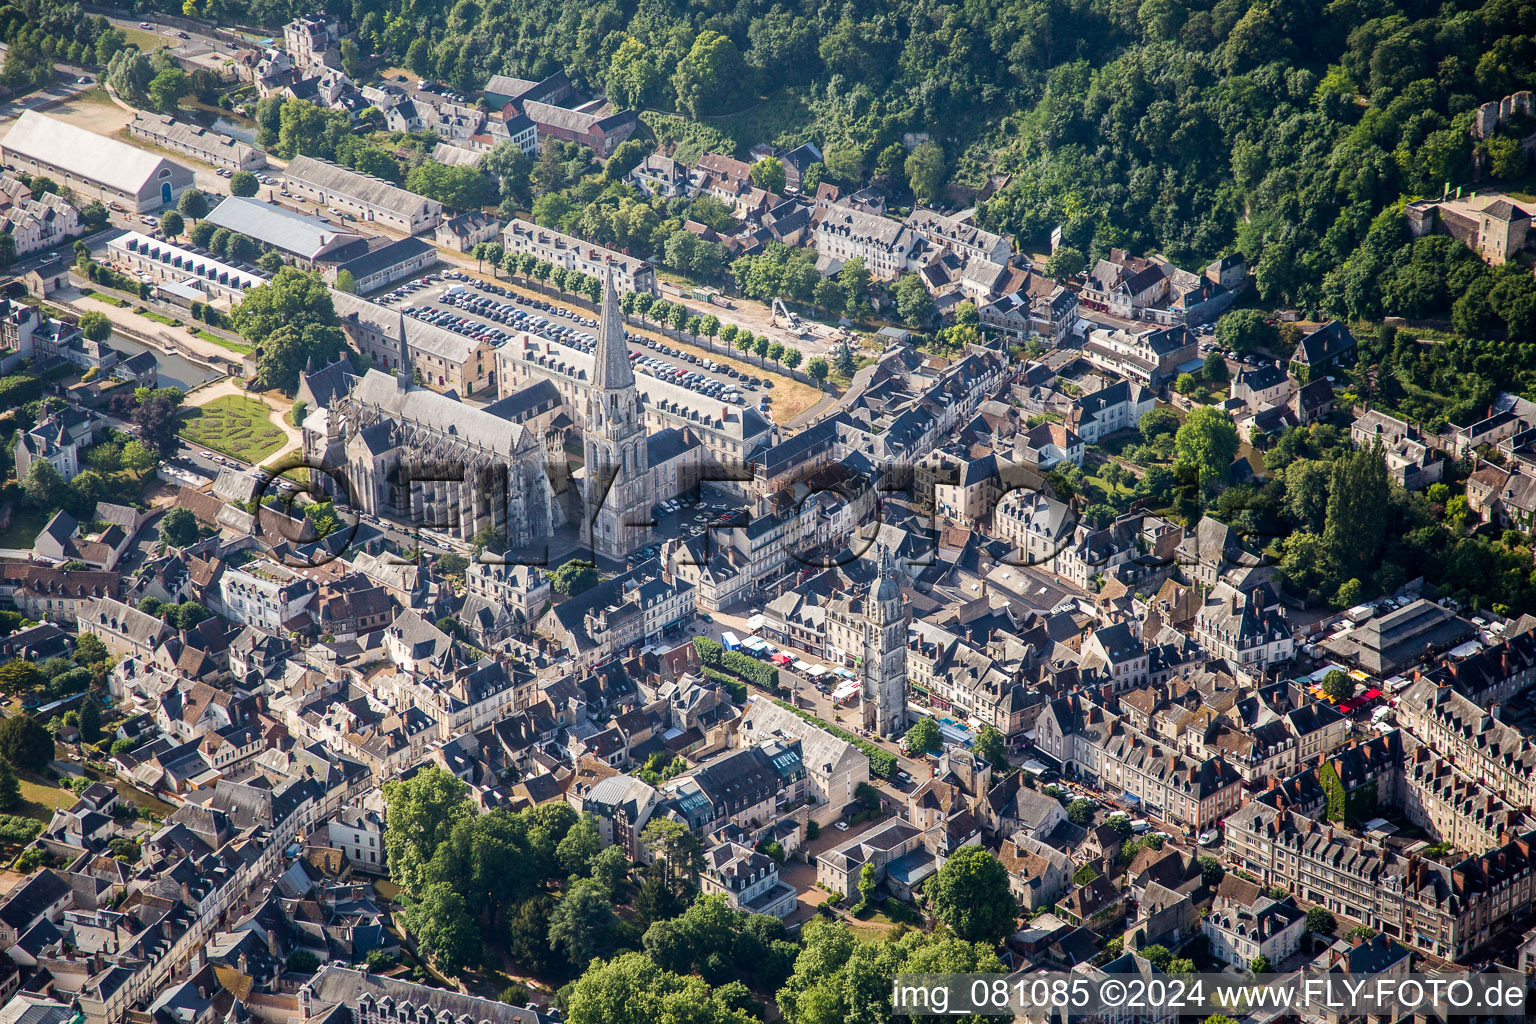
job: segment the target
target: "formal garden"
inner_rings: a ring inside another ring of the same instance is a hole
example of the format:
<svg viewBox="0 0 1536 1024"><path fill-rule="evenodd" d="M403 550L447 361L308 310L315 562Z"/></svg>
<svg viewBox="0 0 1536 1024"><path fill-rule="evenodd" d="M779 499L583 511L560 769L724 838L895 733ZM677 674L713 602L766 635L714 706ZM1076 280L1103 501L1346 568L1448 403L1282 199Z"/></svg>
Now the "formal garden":
<svg viewBox="0 0 1536 1024"><path fill-rule="evenodd" d="M203 406L186 409L182 414L181 435L191 441L244 462L256 464L281 450L287 440L284 432L269 420L269 408L263 401L231 394L215 399Z"/></svg>

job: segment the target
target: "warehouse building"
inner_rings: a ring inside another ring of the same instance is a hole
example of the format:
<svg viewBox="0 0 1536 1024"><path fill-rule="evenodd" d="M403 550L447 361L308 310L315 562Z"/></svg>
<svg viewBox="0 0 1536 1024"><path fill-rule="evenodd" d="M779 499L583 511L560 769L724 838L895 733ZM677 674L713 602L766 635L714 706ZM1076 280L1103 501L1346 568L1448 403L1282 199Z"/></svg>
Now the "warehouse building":
<svg viewBox="0 0 1536 1024"><path fill-rule="evenodd" d="M290 162L285 172L288 188L301 198L348 213L362 221L373 222L394 230L413 235L434 228L442 214L442 204L410 192L384 180L350 170L328 161L299 155Z"/></svg>
<svg viewBox="0 0 1536 1024"><path fill-rule="evenodd" d="M174 161L30 110L23 113L0 143L0 154L6 164L24 173L47 176L87 201L95 199L125 207L129 212L142 214L173 205L181 193L194 185L194 171Z"/></svg>
<svg viewBox="0 0 1536 1024"><path fill-rule="evenodd" d="M304 269L312 269L318 264L343 262L358 257L367 251L368 244L366 236L313 216L305 215L253 198L229 197L212 210L205 219L216 226L237 232L280 251Z"/></svg>
<svg viewBox="0 0 1536 1024"><path fill-rule="evenodd" d="M197 125L180 121L171 116L138 110L127 126L130 133L163 148L189 156L216 167L234 171L255 171L267 167L267 157L263 151L231 137Z"/></svg>

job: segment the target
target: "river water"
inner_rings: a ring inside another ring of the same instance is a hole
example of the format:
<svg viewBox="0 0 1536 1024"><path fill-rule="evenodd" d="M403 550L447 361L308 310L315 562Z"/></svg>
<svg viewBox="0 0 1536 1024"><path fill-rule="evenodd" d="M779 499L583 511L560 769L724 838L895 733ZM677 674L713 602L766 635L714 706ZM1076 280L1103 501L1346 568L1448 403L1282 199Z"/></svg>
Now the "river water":
<svg viewBox="0 0 1536 1024"><path fill-rule="evenodd" d="M156 360L159 387L176 387L184 392L199 384L215 379L224 375L207 366L194 362L179 354L163 352L115 332L110 343L112 347L129 355L148 351Z"/></svg>

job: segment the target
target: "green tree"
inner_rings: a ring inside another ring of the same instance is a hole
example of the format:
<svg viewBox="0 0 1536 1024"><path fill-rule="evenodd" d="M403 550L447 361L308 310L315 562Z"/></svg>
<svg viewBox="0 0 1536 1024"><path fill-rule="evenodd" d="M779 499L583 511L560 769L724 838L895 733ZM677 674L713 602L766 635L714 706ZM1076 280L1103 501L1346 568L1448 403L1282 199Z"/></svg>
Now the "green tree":
<svg viewBox="0 0 1536 1024"><path fill-rule="evenodd" d="M782 358L783 365L793 373L801 363L803 359L803 353L799 350L795 348L786 348L783 353Z"/></svg>
<svg viewBox="0 0 1536 1024"><path fill-rule="evenodd" d="M590 873L593 880L600 884L611 900L618 901L625 889L625 883L630 867L630 863L623 851L618 845L609 845L601 850L590 862Z"/></svg>
<svg viewBox="0 0 1536 1024"><path fill-rule="evenodd" d="M519 964L536 973L544 973L554 968L554 954L549 945L548 926L554 902L548 895L539 894L517 905L509 915L507 929L507 951Z"/></svg>
<svg viewBox="0 0 1536 1024"><path fill-rule="evenodd" d="M829 375L829 367L826 360L820 357L815 357L808 362L806 373L820 389Z"/></svg>
<svg viewBox="0 0 1536 1024"><path fill-rule="evenodd" d="M1225 869L1219 858L1209 856L1199 857L1198 862L1202 876L1202 881L1206 886L1213 887L1218 886L1225 874Z"/></svg>
<svg viewBox="0 0 1536 1024"><path fill-rule="evenodd" d="M404 916L406 925L421 947L449 972L456 972L478 960L481 951L480 934L463 896L446 882L434 882L419 897L406 898Z"/></svg>
<svg viewBox="0 0 1536 1024"><path fill-rule="evenodd" d="M79 322L79 327L86 338L97 341L104 341L111 337L112 331L112 322L105 314L94 311L89 311L80 315Z"/></svg>
<svg viewBox="0 0 1536 1024"><path fill-rule="evenodd" d="M787 181L785 169L782 162L776 157L771 156L754 162L750 168L750 178L753 184L771 193L780 194L784 191Z"/></svg>
<svg viewBox="0 0 1536 1024"><path fill-rule="evenodd" d="M92 633L81 633L77 639L74 654L75 661L81 665L92 666L107 661L109 654L104 644Z"/></svg>
<svg viewBox="0 0 1536 1024"><path fill-rule="evenodd" d="M1270 973L1272 970L1272 964L1268 957L1261 954L1250 959L1249 968L1251 973L1255 975Z"/></svg>
<svg viewBox="0 0 1536 1024"><path fill-rule="evenodd" d="M814 918L803 927L803 946L793 962L793 971L774 997L789 1024L836 1024L843 1021L888 1022L899 1018L891 1005L890 975L898 972L995 973L1004 970L993 949L984 944L967 942L944 932L929 933L911 931L866 944L857 940L843 922Z"/></svg>
<svg viewBox="0 0 1536 1024"><path fill-rule="evenodd" d="M593 562L579 559L572 559L559 566L549 574L552 585L557 592L565 596L576 596L589 590L599 582L599 576Z"/></svg>
<svg viewBox="0 0 1536 1024"><path fill-rule="evenodd" d="M1007 871L997 859L981 847L968 845L955 852L927 885L926 891L934 916L952 929L957 936L966 941L996 944L1013 931L1016 923L1018 904L1010 889Z"/></svg>
<svg viewBox="0 0 1536 1024"><path fill-rule="evenodd" d="M714 993L702 977L682 975L663 970L646 954L630 952L606 961L594 964L570 988L567 1003L568 1024L701 1024L756 1024L756 1018L729 1002L724 988Z"/></svg>
<svg viewBox="0 0 1536 1024"><path fill-rule="evenodd" d="M355 278L351 271L343 268L337 270L334 282L334 287L338 291L356 294L357 288Z"/></svg>
<svg viewBox="0 0 1536 1024"><path fill-rule="evenodd" d="M123 446L121 454L121 463L124 468L141 475L150 471L159 463L159 456L153 447L143 441L134 440L128 442Z"/></svg>
<svg viewBox="0 0 1536 1024"><path fill-rule="evenodd" d="M179 237L185 230L185 222L183 217L177 210L167 210L161 216L161 229L167 237Z"/></svg>
<svg viewBox="0 0 1536 1024"><path fill-rule="evenodd" d="M1210 406L1202 406L1191 410L1175 436L1176 466L1195 473L1203 491L1209 496L1225 484L1239 447L1239 439L1230 415L1223 410Z"/></svg>
<svg viewBox="0 0 1536 1024"><path fill-rule="evenodd" d="M1081 250L1069 245L1060 245L1052 252L1044 264L1044 275L1056 280L1064 280L1081 274L1086 267L1086 260Z"/></svg>
<svg viewBox="0 0 1536 1024"><path fill-rule="evenodd" d="M52 511L61 508L69 500L70 492L68 484L53 464L43 459L35 459L28 469L26 477L22 482L22 489L34 506L42 510Z"/></svg>
<svg viewBox="0 0 1536 1024"><path fill-rule="evenodd" d="M32 715L24 713L0 719L0 757L18 768L26 771L39 772L46 768L53 758L54 748L52 736Z"/></svg>
<svg viewBox="0 0 1536 1024"><path fill-rule="evenodd" d="M580 879L570 885L554 906L549 921L549 941L552 949L562 952L573 968L584 969L593 958L605 954L610 946L615 920L609 894L596 882L589 879Z"/></svg>
<svg viewBox="0 0 1536 1024"><path fill-rule="evenodd" d="M656 94L663 81L663 72L652 49L633 37L626 35L612 54L604 81L608 95L620 108L644 108Z"/></svg>
<svg viewBox="0 0 1536 1024"><path fill-rule="evenodd" d="M100 708L94 697L87 697L81 705L78 725L81 733L82 740L86 743L96 743L101 737L100 721Z"/></svg>
<svg viewBox="0 0 1536 1024"><path fill-rule="evenodd" d="M834 278L822 278L813 288L813 302L834 317L838 316L843 311L846 297L844 290Z"/></svg>
<svg viewBox="0 0 1536 1024"><path fill-rule="evenodd" d="M230 194L237 197L251 197L256 195L259 190L260 184L258 177L250 171L243 170L234 172L229 181Z"/></svg>
<svg viewBox="0 0 1536 1024"><path fill-rule="evenodd" d="M206 198L202 192L193 188L183 192L178 201L177 208L182 215L195 221L200 220L206 216L209 210L209 205Z"/></svg>
<svg viewBox="0 0 1536 1024"><path fill-rule="evenodd" d="M155 109L165 113L175 113L179 106L180 100L191 91L191 83L187 74L178 67L172 66L159 71L148 85L148 97Z"/></svg>
<svg viewBox="0 0 1536 1024"><path fill-rule="evenodd" d="M318 957L313 953L303 950L298 950L287 957L286 966L289 971L300 974L313 974L319 967Z"/></svg>
<svg viewBox="0 0 1536 1024"><path fill-rule="evenodd" d="M839 345L834 357L834 366L840 375L851 378L856 371L856 365L849 342L844 338Z"/></svg>
<svg viewBox="0 0 1536 1024"><path fill-rule="evenodd" d="M436 765L429 765L410 778L386 783L384 789L386 808L384 843L391 879L410 896L425 894L427 869L439 848L450 836L458 823L474 815L465 783Z"/></svg>
<svg viewBox="0 0 1536 1024"><path fill-rule="evenodd" d="M1005 742L1001 733L991 724L982 726L978 733L974 746L975 751L998 773L1006 772L1008 768Z"/></svg>
<svg viewBox="0 0 1536 1024"><path fill-rule="evenodd" d="M899 279L894 288L897 301L897 309L903 320L909 327L918 328L925 326L932 317L935 309L933 298L917 274L908 273Z"/></svg>
<svg viewBox="0 0 1536 1024"><path fill-rule="evenodd" d="M705 29L695 38L687 55L677 63L672 79L679 109L693 117L724 112L731 105L747 78L744 63L735 44L729 37L711 29Z"/></svg>
<svg viewBox="0 0 1536 1024"><path fill-rule="evenodd" d="M160 527L161 534L169 544L177 548L189 546L197 539L199 528L196 518L192 511L184 506L177 506L168 510L161 518Z"/></svg>
<svg viewBox="0 0 1536 1024"><path fill-rule="evenodd" d="M1140 949L1140 955L1159 971L1166 971L1173 958L1167 947L1160 944L1154 944Z"/></svg>
<svg viewBox="0 0 1536 1024"><path fill-rule="evenodd" d="M673 882L684 879L696 887L702 867L702 849L697 836L681 823L670 819L654 819L645 826L641 838L647 847L664 859L666 878Z"/></svg>
<svg viewBox="0 0 1536 1024"><path fill-rule="evenodd" d="M489 204L492 199L492 181L477 168L470 166L450 166L426 159L412 168L406 178L405 187L410 191L435 200L452 209L460 211L473 211Z"/></svg>
<svg viewBox="0 0 1536 1024"><path fill-rule="evenodd" d="M1215 334L1219 344L1241 353L1249 353L1263 349L1271 351L1277 338L1276 328L1267 323L1263 313L1255 309L1241 309L1225 313L1218 319Z"/></svg>
<svg viewBox="0 0 1536 1024"><path fill-rule="evenodd" d="M872 864L866 862L861 871L857 885L860 896L859 904L857 909L860 910L871 905L878 885L877 877Z"/></svg>
<svg viewBox="0 0 1536 1024"><path fill-rule="evenodd" d="M1307 910L1306 921L1306 929L1314 934L1325 935L1331 935L1337 930L1337 921L1333 914L1323 907L1314 907Z"/></svg>
<svg viewBox="0 0 1536 1024"><path fill-rule="evenodd" d="M1356 688L1354 680L1345 672L1337 669L1328 672L1324 677L1321 687L1323 693L1335 703L1350 699L1354 694Z"/></svg>
<svg viewBox="0 0 1536 1024"><path fill-rule="evenodd" d="M931 717L921 717L908 729L904 741L907 750L914 755L939 752L942 748L942 740L937 725Z"/></svg>
<svg viewBox="0 0 1536 1024"><path fill-rule="evenodd" d="M930 201L939 195L948 178L949 170L943 149L931 140L916 147L905 161L906 178L919 201Z"/></svg>
<svg viewBox="0 0 1536 1024"><path fill-rule="evenodd" d="M262 387L282 389L291 393L297 386L298 374L311 358L318 365L329 365L347 349L327 286L318 273L285 266L270 281L248 290L232 317L235 328L251 344L262 349L257 362L258 378Z"/></svg>
<svg viewBox="0 0 1536 1024"><path fill-rule="evenodd" d="M601 839L595 818L590 815L583 815L570 829L557 845L556 854L562 869L569 875L590 875L592 862L601 848Z"/></svg>
<svg viewBox="0 0 1536 1024"><path fill-rule="evenodd" d="M1207 355L1202 368L1202 374L1209 383L1218 385L1228 383L1230 376L1226 360L1219 351L1212 351Z"/></svg>
<svg viewBox="0 0 1536 1024"><path fill-rule="evenodd" d="M1343 576L1366 578L1375 570L1377 554L1385 537L1390 493L1389 479L1381 446L1377 443L1348 453L1334 462L1330 483L1323 542Z"/></svg>
<svg viewBox="0 0 1536 1024"><path fill-rule="evenodd" d="M15 696L40 687L46 681L43 673L32 662L16 659L0 666L0 692L10 696Z"/></svg>
<svg viewBox="0 0 1536 1024"><path fill-rule="evenodd" d="M8 761L0 759L0 811L11 812L21 803L21 793L19 780L14 769Z"/></svg>
<svg viewBox="0 0 1536 1024"><path fill-rule="evenodd" d="M1067 816L1070 823L1086 828L1091 824L1094 814L1094 804L1089 800L1080 798L1072 801L1067 808Z"/></svg>

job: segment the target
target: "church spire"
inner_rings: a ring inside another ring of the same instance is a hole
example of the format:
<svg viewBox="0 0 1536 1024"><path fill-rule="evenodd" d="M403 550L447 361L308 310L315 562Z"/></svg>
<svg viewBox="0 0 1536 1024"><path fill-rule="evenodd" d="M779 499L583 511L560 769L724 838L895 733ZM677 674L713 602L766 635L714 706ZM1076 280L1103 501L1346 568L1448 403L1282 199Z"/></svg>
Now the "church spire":
<svg viewBox="0 0 1536 1024"><path fill-rule="evenodd" d="M603 294L599 322L599 331L595 354L594 384L597 389L608 390L634 387L635 381L626 343L623 318L610 267L605 268Z"/></svg>
<svg viewBox="0 0 1536 1024"><path fill-rule="evenodd" d="M409 354L409 347L406 330L407 326L406 314L402 310L399 314L399 344L397 378L397 387L402 391L408 389L413 382L414 373Z"/></svg>

